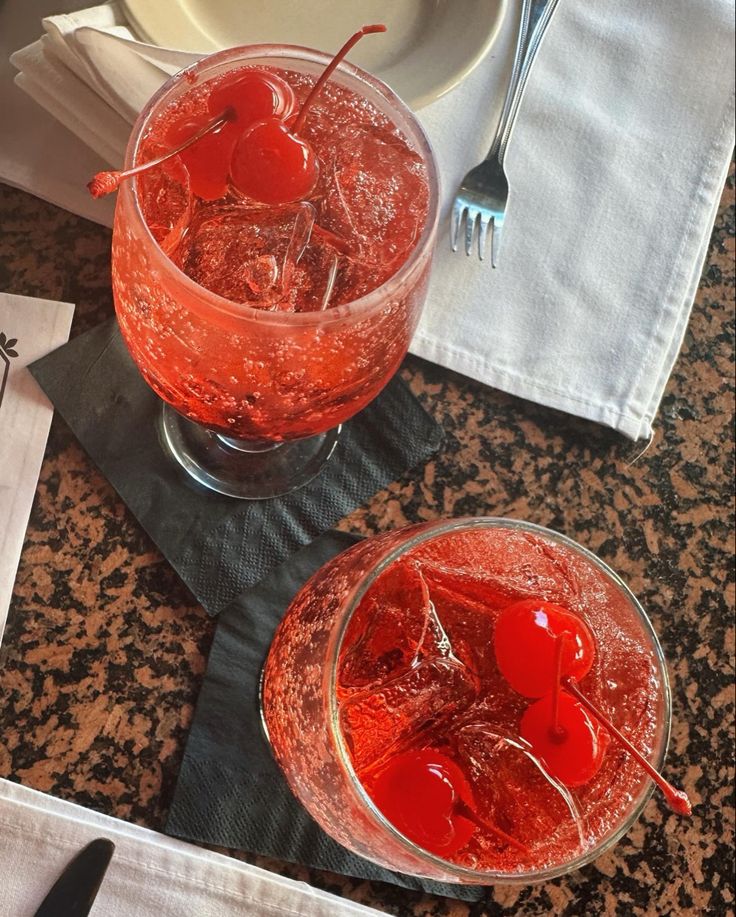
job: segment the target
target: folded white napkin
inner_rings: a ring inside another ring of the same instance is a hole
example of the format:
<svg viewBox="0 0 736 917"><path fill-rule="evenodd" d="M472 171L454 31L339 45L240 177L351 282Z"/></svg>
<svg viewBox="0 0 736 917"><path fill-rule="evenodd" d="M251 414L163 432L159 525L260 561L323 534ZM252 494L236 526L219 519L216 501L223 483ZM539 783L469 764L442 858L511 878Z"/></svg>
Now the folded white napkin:
<svg viewBox="0 0 736 917"><path fill-rule="evenodd" d="M671 0L667 2L560 0L533 70L505 160L511 189L498 270L450 252L441 239L427 307L411 349L414 353L519 396L605 424L634 439L651 436L652 424L685 332L734 143L734 0ZM468 166L484 157L492 131L476 129L495 87L481 69L470 77L456 98L448 96L420 114L439 155L447 205Z"/></svg>
<svg viewBox="0 0 736 917"><path fill-rule="evenodd" d="M180 842L146 829L105 816L0 779L0 914L21 917L32 915L71 858L91 840L106 836L116 847L92 912L107 917L292 917L368 917L378 912L260 868Z"/></svg>
<svg viewBox="0 0 736 917"><path fill-rule="evenodd" d="M26 367L32 362L60 346L68 339L74 308L73 304L0 293L0 637L1 641L22 547L54 409Z"/></svg>
<svg viewBox="0 0 736 917"><path fill-rule="evenodd" d="M450 251L446 228L452 199L463 174L485 156L497 120L516 23L516 4L512 4L493 51L458 89L419 112L439 158L443 187L443 211L436 266L425 311L410 350L416 354L511 393L608 425L635 439L648 436L686 327L733 144L733 0L671 0L667 4L620 0L615 5L561 0L529 82L506 160L511 189L499 269ZM114 3L68 16L44 19L45 38L13 55L19 84L112 165L120 164L126 135L136 110L171 71L197 57L137 42ZM57 204L91 215L82 184L73 193L57 197ZM107 210L96 215L102 223L110 220Z"/></svg>

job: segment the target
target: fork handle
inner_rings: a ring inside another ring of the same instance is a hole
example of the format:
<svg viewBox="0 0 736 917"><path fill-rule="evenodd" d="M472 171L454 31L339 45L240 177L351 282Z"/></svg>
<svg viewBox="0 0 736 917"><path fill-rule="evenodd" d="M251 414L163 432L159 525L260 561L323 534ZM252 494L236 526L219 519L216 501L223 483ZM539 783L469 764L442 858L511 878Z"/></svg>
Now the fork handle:
<svg viewBox="0 0 736 917"><path fill-rule="evenodd" d="M485 160L496 158L503 139L516 89L520 77L529 29L533 0L522 0L520 11L519 25L511 72L501 113L494 138Z"/></svg>
<svg viewBox="0 0 736 917"><path fill-rule="evenodd" d="M512 70L496 134L486 159L494 158L503 166L507 145L515 122L531 68L557 4L559 0L522 0L519 29Z"/></svg>

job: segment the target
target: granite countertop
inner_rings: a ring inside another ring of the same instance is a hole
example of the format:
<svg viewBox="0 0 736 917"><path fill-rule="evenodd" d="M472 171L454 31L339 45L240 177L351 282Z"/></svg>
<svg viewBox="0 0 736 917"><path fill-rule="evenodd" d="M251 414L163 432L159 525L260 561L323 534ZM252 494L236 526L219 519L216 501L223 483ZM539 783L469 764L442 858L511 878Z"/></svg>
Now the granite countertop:
<svg viewBox="0 0 736 917"><path fill-rule="evenodd" d="M342 528L368 534L443 515L510 515L552 527L582 542L622 575L650 613L668 659L673 693L673 732L666 774L683 783L696 806L692 820L679 819L655 796L626 838L599 859L573 875L534 887L495 886L482 904L469 905L256 858L256 862L401 917L424 915L688 915L733 913L733 734L734 582L732 557L734 206L732 173L727 185L685 343L665 393L652 443L646 451L605 429L500 393L420 360L408 358L401 374L448 434L440 455L384 490L340 524ZM54 418L0 656L0 776L124 819L162 829L216 624L198 605L79 446L63 420ZM0 185L0 290L77 303L73 336L112 315L109 231L20 192Z"/></svg>

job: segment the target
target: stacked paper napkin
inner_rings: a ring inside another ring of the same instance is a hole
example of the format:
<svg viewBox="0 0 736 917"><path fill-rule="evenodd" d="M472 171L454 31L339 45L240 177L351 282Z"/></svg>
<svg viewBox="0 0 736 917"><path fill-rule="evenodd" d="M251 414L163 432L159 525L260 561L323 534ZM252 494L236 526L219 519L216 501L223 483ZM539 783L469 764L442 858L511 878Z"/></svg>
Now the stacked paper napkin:
<svg viewBox="0 0 736 917"><path fill-rule="evenodd" d="M452 199L463 174L484 157L494 132L518 16L518 3L511 3L493 53L458 88L419 113L437 153L443 185L443 211L436 263L427 305L411 349L416 354L514 394L611 426L634 439L649 436L662 394L683 339L733 145L734 133L734 0L671 0L667 4L620 0L615 5L561 0L530 78L506 160L511 189L499 269L450 251L446 227ZM168 75L197 56L138 42L115 3L44 20L45 37L13 55L19 85L110 164L119 166L130 125L143 103ZM110 207L92 210L80 182L53 196L45 185L40 192L61 205L108 223ZM12 178L18 171L0 163L0 175L33 191L33 181Z"/></svg>
<svg viewBox="0 0 736 917"><path fill-rule="evenodd" d="M0 292L0 643L2 638L19 560L53 414L52 406L26 368L29 364L61 346L68 339L74 308L73 304L43 300Z"/></svg>
<svg viewBox="0 0 736 917"><path fill-rule="evenodd" d="M175 917L242 917L246 915L274 917L376 917L378 912L313 888L305 884L114 819L0 779L0 899L3 915L32 915L69 861L89 842L101 836L113 841L116 848L94 905L94 913L108 917Z"/></svg>

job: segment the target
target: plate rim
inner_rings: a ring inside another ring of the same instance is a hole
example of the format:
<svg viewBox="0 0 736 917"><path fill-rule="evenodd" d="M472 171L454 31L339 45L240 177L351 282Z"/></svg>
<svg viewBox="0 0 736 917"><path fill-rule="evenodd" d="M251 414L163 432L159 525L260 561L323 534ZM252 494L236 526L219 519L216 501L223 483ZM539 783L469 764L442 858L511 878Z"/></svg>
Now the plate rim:
<svg viewBox="0 0 736 917"><path fill-rule="evenodd" d="M480 64L486 57L493 46L508 12L510 0L496 0L498 7L498 13L494 21L478 51L450 76L426 91L411 98L406 98L397 93L407 106L416 112L441 98L461 84ZM140 40L152 43L160 47L170 47L162 44L144 29L131 6L136 6L136 0L119 0L129 23L137 34L136 37ZM169 0L183 8L187 7L183 0ZM381 81L386 82L380 72L371 74ZM193 53L215 53L215 51L191 52Z"/></svg>

